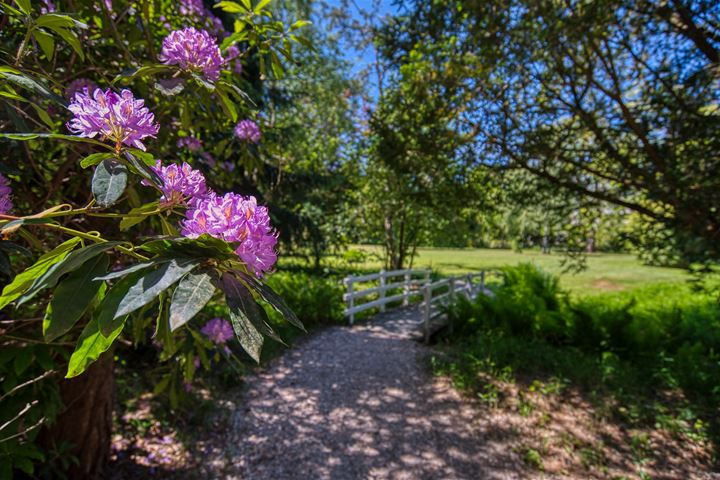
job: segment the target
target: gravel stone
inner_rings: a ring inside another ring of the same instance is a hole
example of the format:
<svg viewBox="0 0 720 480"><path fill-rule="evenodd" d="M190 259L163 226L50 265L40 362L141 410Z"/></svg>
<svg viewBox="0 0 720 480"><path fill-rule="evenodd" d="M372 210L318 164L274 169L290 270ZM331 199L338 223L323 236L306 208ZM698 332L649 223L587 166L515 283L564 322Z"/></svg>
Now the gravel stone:
<svg viewBox="0 0 720 480"><path fill-rule="evenodd" d="M415 307L379 314L371 322L351 327L332 327L313 334L264 368L248 378L236 411L232 415L231 438L223 439L225 467L221 479L408 479L490 479L523 478L524 468L507 445L514 433L495 418L491 420L480 418L478 409L456 392L445 379L431 377L427 363L431 349L417 342L421 312Z"/></svg>

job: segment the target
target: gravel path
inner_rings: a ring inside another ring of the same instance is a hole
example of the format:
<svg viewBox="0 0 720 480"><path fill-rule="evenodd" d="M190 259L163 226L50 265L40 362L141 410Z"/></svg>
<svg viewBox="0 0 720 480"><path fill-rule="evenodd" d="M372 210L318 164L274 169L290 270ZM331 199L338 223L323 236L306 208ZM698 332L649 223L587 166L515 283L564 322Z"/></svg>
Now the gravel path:
<svg viewBox="0 0 720 480"><path fill-rule="evenodd" d="M478 418L478 412L442 379L434 378L428 373L427 360L430 349L415 341L420 313L415 307L378 315L373 322L359 326L329 328L312 335L254 376L249 377L237 410L232 414L233 436L224 442L223 462L226 479L282 480L287 479L477 479L522 478L523 469L507 445L517 436L499 421Z"/></svg>

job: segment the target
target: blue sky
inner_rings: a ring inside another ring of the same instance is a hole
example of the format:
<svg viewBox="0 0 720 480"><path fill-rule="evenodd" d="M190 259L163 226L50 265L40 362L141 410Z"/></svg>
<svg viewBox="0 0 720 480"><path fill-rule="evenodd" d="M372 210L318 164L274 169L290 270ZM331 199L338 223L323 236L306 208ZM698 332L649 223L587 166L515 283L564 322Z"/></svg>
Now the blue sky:
<svg viewBox="0 0 720 480"><path fill-rule="evenodd" d="M353 74L356 74L364 69L369 65L373 63L375 59L374 50L371 45L362 50L351 44L343 43L342 47L345 54L345 58L351 63ZM329 6L336 8L343 8L343 4L348 2L350 6L347 10L353 18L362 21L358 9L369 11L373 8L373 2L370 0L350 0L346 2L342 0L325 0ZM396 13L397 9L393 4L393 0L379 0L378 5L378 14L375 20L379 23L383 17ZM373 96L377 96L377 89L375 85L371 85L368 92Z"/></svg>

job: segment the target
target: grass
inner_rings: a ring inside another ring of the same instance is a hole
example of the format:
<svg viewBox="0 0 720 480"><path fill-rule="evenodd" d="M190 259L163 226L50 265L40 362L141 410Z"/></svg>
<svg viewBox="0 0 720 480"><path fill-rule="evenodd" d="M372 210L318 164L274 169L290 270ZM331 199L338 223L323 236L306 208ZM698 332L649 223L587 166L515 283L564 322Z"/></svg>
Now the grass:
<svg viewBox="0 0 720 480"><path fill-rule="evenodd" d="M485 249L418 248L418 254L413 263L413 268L431 268L442 275L454 275L487 269L494 269L515 264L530 262L551 273L560 275L560 283L563 288L575 293L599 293L605 291L624 290L655 283L676 283L685 281L690 277L683 269L656 267L644 265L632 254L597 253L587 255L587 269L577 274L563 273L563 261L565 257L560 253L543 254L535 250L526 250L520 253L511 250ZM383 265L381 258L382 248L378 246L363 245L351 247L368 253L365 261L351 264L343 263L339 256L329 256L325 258L325 264L331 267L347 268L358 271L379 271ZM281 267L301 263L300 258L281 258Z"/></svg>
<svg viewBox="0 0 720 480"><path fill-rule="evenodd" d="M491 410L499 410L525 428L527 440L519 454L525 463L533 468L565 474L562 465L569 465L575 476L601 476L608 479L629 474L652 478L669 469L686 474L717 468L720 455L720 426L716 410L720 397L720 308L713 293L693 290L690 285L654 283L622 292L566 297L553 278L529 265L506 268L505 283L496 287L494 296L477 298L473 303L460 298L447 310L453 328L438 334L437 356L431 361L435 373L450 377L456 387L464 391Z"/></svg>

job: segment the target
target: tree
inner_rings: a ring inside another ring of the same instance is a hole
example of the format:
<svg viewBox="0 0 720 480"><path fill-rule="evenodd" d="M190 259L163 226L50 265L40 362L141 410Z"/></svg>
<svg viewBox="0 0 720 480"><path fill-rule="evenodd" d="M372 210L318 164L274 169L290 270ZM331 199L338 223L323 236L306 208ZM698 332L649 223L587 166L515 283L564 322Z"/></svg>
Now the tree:
<svg viewBox="0 0 720 480"><path fill-rule="evenodd" d="M475 188L467 166L467 157L463 147L466 142L464 135L452 121L461 108L454 83L442 81L428 63L419 60L396 73L391 87L385 88L369 120L368 145L366 152L366 165L359 176L360 186L355 202L360 205L367 225L374 230L383 232L382 241L385 249L387 268L400 269L414 256L418 243L431 232L438 231L437 218L442 217L456 222L461 207L471 207L478 196L467 194Z"/></svg>
<svg viewBox="0 0 720 480"><path fill-rule="evenodd" d="M570 192L632 210L673 232L683 256L688 260L717 260L720 255L717 238L720 228L717 212L720 207L720 178L715 173L720 165L720 114L717 89L720 43L719 4L709 1L681 1L653 2L638 0L534 2L523 0L504 2L459 1L404 5L403 14L385 26L383 40L384 52L388 59L407 65L416 61L416 51L429 43L443 47L427 53L421 61L431 63L440 76L455 79L468 106L454 119L473 135L478 163L493 168L519 168Z"/></svg>

